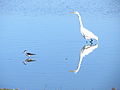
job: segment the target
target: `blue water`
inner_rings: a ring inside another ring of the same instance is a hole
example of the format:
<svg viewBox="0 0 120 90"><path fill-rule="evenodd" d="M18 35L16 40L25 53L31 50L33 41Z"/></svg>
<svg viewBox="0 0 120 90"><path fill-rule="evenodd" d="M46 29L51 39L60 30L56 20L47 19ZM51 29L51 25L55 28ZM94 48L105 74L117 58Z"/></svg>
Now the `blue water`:
<svg viewBox="0 0 120 90"><path fill-rule="evenodd" d="M119 0L111 1L113 0L105 0L104 2L100 0L96 0L92 1L88 0L87 1L81 0L75 0L73 1L69 0L65 1L61 0L60 1L44 0L39 1L35 0L26 1L20 0L21 1L15 0L1 0L0 3L0 64L0 88L17 88L21 90L58 90L56 89L65 90L111 90L111 88L117 88L117 90L120 90L120 79L119 81L120 75L120 55L120 47L119 49L120 43L119 32L120 26L120 17L119 10L120 12ZM83 20L84 27L88 29L92 32L99 37L98 47L92 52L84 57L79 71L78 73L70 72L70 70L75 70L78 66L79 61L80 53L84 45L86 45L86 40L82 36L79 29L79 25L78 16L69 13L74 10L78 10L77 11L81 12L82 22ZM26 66L22 62L28 58L23 54L24 49L37 55L31 57L31 59L37 60L33 62L28 62Z"/></svg>

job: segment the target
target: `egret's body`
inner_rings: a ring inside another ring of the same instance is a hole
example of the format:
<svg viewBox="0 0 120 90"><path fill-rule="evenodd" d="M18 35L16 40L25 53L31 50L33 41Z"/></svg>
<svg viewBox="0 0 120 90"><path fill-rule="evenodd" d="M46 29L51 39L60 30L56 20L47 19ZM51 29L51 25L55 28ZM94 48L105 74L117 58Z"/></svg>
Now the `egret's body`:
<svg viewBox="0 0 120 90"><path fill-rule="evenodd" d="M94 34L85 28L84 28L81 17L79 12L75 11L77 12L72 12L72 13L77 15L79 19L80 27L80 31L82 35L86 40L90 40L94 39L98 41L98 37Z"/></svg>

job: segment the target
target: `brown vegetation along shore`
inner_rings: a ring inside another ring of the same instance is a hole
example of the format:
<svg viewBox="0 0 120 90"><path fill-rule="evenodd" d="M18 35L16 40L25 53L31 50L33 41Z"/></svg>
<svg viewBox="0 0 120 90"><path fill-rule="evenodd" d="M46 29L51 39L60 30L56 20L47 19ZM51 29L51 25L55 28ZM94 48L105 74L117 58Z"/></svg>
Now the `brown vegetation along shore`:
<svg viewBox="0 0 120 90"><path fill-rule="evenodd" d="M19 90L17 89L10 89L4 88L0 88L0 90Z"/></svg>

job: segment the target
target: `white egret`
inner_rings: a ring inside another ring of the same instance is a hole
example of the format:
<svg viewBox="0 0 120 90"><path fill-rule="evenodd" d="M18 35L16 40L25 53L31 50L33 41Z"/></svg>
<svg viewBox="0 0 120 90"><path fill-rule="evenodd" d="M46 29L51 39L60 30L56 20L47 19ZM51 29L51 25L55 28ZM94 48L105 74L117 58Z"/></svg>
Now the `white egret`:
<svg viewBox="0 0 120 90"><path fill-rule="evenodd" d="M80 69L80 67L84 57L92 52L94 51L92 50L96 50L94 49L98 48L98 44L94 45L90 45L92 44L88 45L84 45L82 49L80 51L79 61L77 69L69 71L72 72L73 72L77 73Z"/></svg>
<svg viewBox="0 0 120 90"><path fill-rule="evenodd" d="M84 28L81 17L79 12L75 11L76 12L70 12L77 15L79 19L80 25L80 30L83 37L87 40L91 40L90 43L92 43L93 39L97 40L98 42L98 37L91 32L85 28Z"/></svg>

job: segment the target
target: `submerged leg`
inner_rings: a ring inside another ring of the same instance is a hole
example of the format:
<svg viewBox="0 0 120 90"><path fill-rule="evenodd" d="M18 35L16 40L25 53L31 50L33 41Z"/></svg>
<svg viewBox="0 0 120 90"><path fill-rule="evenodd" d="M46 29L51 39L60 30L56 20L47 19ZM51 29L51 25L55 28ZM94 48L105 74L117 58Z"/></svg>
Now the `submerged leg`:
<svg viewBox="0 0 120 90"><path fill-rule="evenodd" d="M93 39L92 40L91 38L90 43L93 44Z"/></svg>

